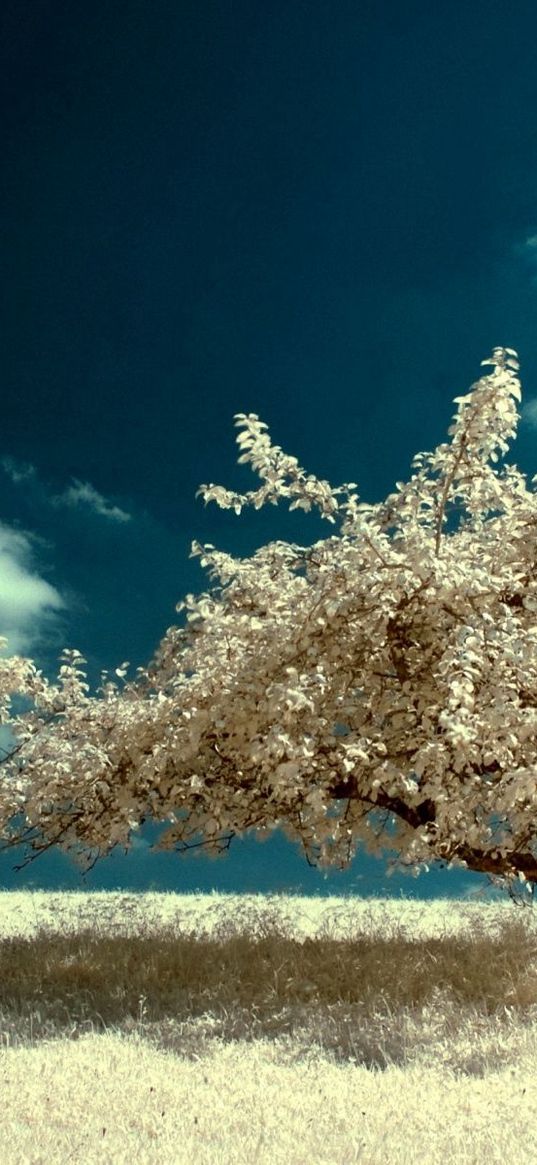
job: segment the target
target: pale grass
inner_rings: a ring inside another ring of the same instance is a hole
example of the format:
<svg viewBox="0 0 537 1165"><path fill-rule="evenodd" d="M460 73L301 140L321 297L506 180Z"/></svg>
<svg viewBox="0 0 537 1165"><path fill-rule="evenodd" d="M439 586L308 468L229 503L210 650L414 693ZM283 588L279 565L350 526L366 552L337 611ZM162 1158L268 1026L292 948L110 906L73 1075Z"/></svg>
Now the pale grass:
<svg viewBox="0 0 537 1165"><path fill-rule="evenodd" d="M3 1165L93 1165L97 1163L269 1165L456 1165L528 1164L537 1160L537 915L512 903L352 899L108 892L81 894L37 892L0 892L0 1159Z"/></svg>

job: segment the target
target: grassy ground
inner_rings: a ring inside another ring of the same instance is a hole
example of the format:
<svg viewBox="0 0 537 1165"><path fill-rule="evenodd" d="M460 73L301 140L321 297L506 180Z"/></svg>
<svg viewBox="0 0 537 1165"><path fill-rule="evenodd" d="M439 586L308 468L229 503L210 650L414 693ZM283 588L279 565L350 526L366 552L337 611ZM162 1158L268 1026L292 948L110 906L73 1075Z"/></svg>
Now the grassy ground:
<svg viewBox="0 0 537 1165"><path fill-rule="evenodd" d="M159 894L1 892L0 900L0 1159L5 1165L112 1162L167 1163L294 1165L437 1165L491 1165L509 1158L523 1165L537 1158L537 912L510 903L471 905L467 903Z"/></svg>

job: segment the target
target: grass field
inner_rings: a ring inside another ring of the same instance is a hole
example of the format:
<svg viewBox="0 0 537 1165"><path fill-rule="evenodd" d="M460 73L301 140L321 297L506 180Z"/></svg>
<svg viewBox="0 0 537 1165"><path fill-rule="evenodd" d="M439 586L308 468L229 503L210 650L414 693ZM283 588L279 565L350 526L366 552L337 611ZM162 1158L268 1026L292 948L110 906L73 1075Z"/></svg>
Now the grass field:
<svg viewBox="0 0 537 1165"><path fill-rule="evenodd" d="M0 891L0 1159L4 1165L163 1163L306 1165L490 1165L511 1160L521 1165L537 1160L537 912L511 903L318 898L106 892L56 893Z"/></svg>

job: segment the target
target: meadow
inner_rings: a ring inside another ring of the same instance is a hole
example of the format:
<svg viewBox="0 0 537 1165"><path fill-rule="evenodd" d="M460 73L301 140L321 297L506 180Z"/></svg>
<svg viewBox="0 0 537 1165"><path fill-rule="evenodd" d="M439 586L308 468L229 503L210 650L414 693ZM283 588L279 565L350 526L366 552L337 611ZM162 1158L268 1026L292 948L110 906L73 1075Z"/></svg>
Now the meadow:
<svg viewBox="0 0 537 1165"><path fill-rule="evenodd" d="M92 1165L96 1163L269 1165L493 1165L511 1159L522 1165L537 1160L537 913L511 902L396 899L302 898L292 895L205 895L169 893L2 891L0 895L0 1155L3 1165Z"/></svg>

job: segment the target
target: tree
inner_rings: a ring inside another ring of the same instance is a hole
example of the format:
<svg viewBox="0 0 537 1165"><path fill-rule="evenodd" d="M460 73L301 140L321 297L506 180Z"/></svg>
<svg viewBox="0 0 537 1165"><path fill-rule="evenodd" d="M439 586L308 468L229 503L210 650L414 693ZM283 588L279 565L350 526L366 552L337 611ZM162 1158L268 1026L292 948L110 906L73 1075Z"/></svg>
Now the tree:
<svg viewBox="0 0 537 1165"><path fill-rule="evenodd" d="M11 845L25 840L37 854L52 845L97 848L97 857L129 839L145 818L169 823L156 848L181 850L198 846L217 854L247 830L263 836L278 826L301 844L310 863L347 867L359 845L376 854L388 847L398 851L391 867L419 870L432 862L463 866L509 886L516 877L531 887L537 880L537 496L517 467L502 462L518 421L516 401L521 399L516 352L498 347L484 364L493 368L459 398L447 442L414 458L411 478L380 504L361 504L353 482L336 488L308 473L270 441L266 425L254 414L237 414L239 460L259 474L260 488L242 495L212 484L199 487L203 499L234 510L287 500L291 509L317 510L340 531L306 548L276 540L243 560L194 541L192 551L216 583L197 598L190 594L176 608L186 612L186 626L168 628L149 666L128 681L125 665L91 697L79 653L65 651L58 681L48 683L29 660L1 660L4 713L16 743L4 761L0 797L0 823ZM15 716L9 699L14 690L31 702L31 708ZM14 815L24 816L24 829L13 829Z"/></svg>

